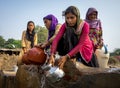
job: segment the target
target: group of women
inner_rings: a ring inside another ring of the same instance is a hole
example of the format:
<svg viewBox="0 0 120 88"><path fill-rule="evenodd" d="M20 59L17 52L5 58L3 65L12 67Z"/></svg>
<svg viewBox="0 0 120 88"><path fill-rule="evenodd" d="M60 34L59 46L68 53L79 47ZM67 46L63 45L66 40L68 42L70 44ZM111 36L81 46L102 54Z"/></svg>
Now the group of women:
<svg viewBox="0 0 120 88"><path fill-rule="evenodd" d="M40 44L41 47L45 49L50 48L50 52L49 63L51 63L53 66L55 62L55 54L57 53L61 56L58 64L59 68L63 69L64 65L67 60L74 59L79 62L82 63L87 66L94 67L98 67L98 66L95 54L95 50L97 49L101 49L103 45L102 32L102 28L100 20L98 18L98 11L94 8L89 8L86 14L86 18L84 20L80 18L80 13L78 8L74 6L70 6L65 10L64 14L65 18L65 22L61 25L62 24L59 24L57 19L54 15L50 14L42 18L45 25L48 30L48 40L44 43ZM33 21L29 21L27 25L27 30L24 31L22 35L22 48L24 53L29 49L36 45L37 45L37 35L34 31L35 26Z"/></svg>

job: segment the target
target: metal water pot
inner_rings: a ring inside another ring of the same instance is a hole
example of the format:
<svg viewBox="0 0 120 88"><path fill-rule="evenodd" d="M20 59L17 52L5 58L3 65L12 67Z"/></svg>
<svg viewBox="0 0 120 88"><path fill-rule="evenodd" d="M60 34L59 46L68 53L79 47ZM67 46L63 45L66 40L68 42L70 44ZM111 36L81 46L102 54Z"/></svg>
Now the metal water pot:
<svg viewBox="0 0 120 88"><path fill-rule="evenodd" d="M53 67L52 67L47 71L46 72L46 76L48 79L49 80L54 83L55 82L60 80L65 74L63 70L62 69L58 69L60 68L55 66Z"/></svg>

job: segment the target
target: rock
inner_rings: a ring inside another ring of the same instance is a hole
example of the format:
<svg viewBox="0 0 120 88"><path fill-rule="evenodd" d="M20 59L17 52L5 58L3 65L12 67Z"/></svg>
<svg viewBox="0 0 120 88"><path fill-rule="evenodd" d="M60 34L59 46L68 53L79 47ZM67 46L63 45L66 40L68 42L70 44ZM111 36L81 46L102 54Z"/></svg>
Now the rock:
<svg viewBox="0 0 120 88"><path fill-rule="evenodd" d="M120 74L118 73L99 73L97 74L85 75L80 78L77 82L67 87L70 88L120 88L120 83L119 85L120 81Z"/></svg>
<svg viewBox="0 0 120 88"><path fill-rule="evenodd" d="M36 65L21 65L21 67L20 65L17 73L16 75L17 87L18 88L41 88L41 75L42 71L38 68L40 67Z"/></svg>
<svg viewBox="0 0 120 88"><path fill-rule="evenodd" d="M17 88L120 88L120 68L104 68L106 69L100 68L84 67L82 67L78 69L76 69L76 65L74 65L74 63L70 61L68 61L65 65L64 69L63 69L65 73L65 76L61 79L60 80L53 83L44 76L46 75L43 75L43 72L40 66L32 65L23 65L19 67L16 77L17 84ZM82 66L81 64L80 66Z"/></svg>

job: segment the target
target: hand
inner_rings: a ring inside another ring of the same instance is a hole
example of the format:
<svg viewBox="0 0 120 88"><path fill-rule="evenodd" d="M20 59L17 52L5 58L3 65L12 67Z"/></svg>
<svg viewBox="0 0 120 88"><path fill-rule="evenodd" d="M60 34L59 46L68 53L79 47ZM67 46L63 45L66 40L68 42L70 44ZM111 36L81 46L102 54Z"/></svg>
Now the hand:
<svg viewBox="0 0 120 88"><path fill-rule="evenodd" d="M23 50L24 55L27 51L28 50L24 47L22 48Z"/></svg>
<svg viewBox="0 0 120 88"><path fill-rule="evenodd" d="M53 67L55 62L54 54L51 54L50 58L49 59L49 64L52 64Z"/></svg>
<svg viewBox="0 0 120 88"><path fill-rule="evenodd" d="M46 43L45 43L40 46L43 48L47 47L46 46Z"/></svg>
<svg viewBox="0 0 120 88"><path fill-rule="evenodd" d="M50 45L50 43L51 42L47 41L45 43L40 46L43 48L44 48Z"/></svg>
<svg viewBox="0 0 120 88"><path fill-rule="evenodd" d="M58 65L60 69L63 69L65 63L67 59L67 56L62 56L59 60L59 61Z"/></svg>
<svg viewBox="0 0 120 88"><path fill-rule="evenodd" d="M45 49L42 47L43 43L39 43L39 44L33 46L35 47L39 47L37 48Z"/></svg>

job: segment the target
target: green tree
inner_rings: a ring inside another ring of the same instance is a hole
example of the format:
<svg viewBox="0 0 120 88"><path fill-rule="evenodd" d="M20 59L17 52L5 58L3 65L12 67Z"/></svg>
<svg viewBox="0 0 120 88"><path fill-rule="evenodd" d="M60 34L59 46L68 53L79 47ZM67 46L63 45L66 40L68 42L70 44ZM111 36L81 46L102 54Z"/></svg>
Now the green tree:
<svg viewBox="0 0 120 88"><path fill-rule="evenodd" d="M5 43L5 46L3 47L12 49L15 48L20 48L21 46L21 40L16 40L12 38L8 39Z"/></svg>
<svg viewBox="0 0 120 88"><path fill-rule="evenodd" d="M111 56L120 55L120 48L116 48L113 52L110 53Z"/></svg>
<svg viewBox="0 0 120 88"><path fill-rule="evenodd" d="M120 49L116 48L118 49L115 49L114 54L116 55L120 55Z"/></svg>
<svg viewBox="0 0 120 88"><path fill-rule="evenodd" d="M35 31L37 32L38 38L38 43L42 43L46 41L48 33L47 29L44 27L38 26L37 24Z"/></svg>
<svg viewBox="0 0 120 88"><path fill-rule="evenodd" d="M0 48L4 48L5 40L1 35L0 38Z"/></svg>
<svg viewBox="0 0 120 88"><path fill-rule="evenodd" d="M21 48L21 40L14 40L13 43L14 44L16 48Z"/></svg>

